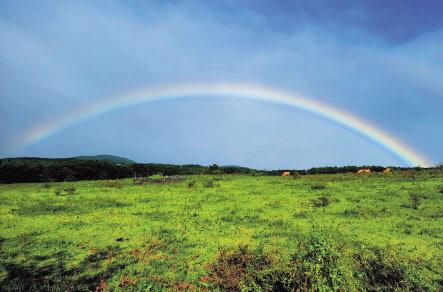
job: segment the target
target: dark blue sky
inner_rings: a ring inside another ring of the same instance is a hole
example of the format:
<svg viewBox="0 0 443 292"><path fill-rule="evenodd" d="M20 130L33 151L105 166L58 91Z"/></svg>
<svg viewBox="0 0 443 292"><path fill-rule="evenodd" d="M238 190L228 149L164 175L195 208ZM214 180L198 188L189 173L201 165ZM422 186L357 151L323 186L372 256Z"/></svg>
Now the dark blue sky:
<svg viewBox="0 0 443 292"><path fill-rule="evenodd" d="M383 129L436 163L443 161L443 1L254 1L0 1L0 156L18 155L55 157L88 154L111 153L146 162L235 164L264 168L290 167L299 168L324 165L365 164L405 164L401 160L378 146L348 130L300 110L267 103L231 99L207 100L203 97L180 100L159 101L125 109L82 122L44 140L24 148L16 146L16 141L35 126L57 121L73 110L138 88L183 83L235 82L260 84L291 92L296 92L338 107L364 119Z"/></svg>

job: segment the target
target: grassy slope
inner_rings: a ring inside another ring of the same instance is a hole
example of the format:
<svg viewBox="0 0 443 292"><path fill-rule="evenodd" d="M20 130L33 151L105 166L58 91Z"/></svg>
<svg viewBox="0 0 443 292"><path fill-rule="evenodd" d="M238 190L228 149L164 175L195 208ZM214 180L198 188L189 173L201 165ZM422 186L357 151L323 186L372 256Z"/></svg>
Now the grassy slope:
<svg viewBox="0 0 443 292"><path fill-rule="evenodd" d="M337 175L306 176L296 179L279 177L225 176L215 178L213 187L204 186L210 176L194 176L179 184L136 186L129 180L122 180L122 188L109 187L102 181L70 183L54 183L49 188L39 184L0 185L0 282L11 287L27 289L25 280L43 285L62 285L59 280L76 287L92 288L105 281L109 287L149 286L154 285L166 287L188 283L204 288L209 263L216 261L220 248L235 249L240 245L248 245L253 248L260 246L265 253L274 255L281 262L287 261L297 248L300 236L316 230L323 230L332 235L342 248L339 253L344 257L356 252L355 241L365 248L378 247L390 250L412 267L420 261L419 271L424 281L435 288L442 282L443 212L443 194L438 191L443 184L441 172L429 173L424 171L419 173L405 172L388 175L375 174L369 176ZM55 196L53 190L73 185L77 187L76 195ZM325 195L331 200L327 207L314 207L311 200ZM422 197L418 209L412 209L409 195L412 191ZM326 185L325 189L312 189L318 183ZM187 186L190 180L196 180L194 187Z"/></svg>

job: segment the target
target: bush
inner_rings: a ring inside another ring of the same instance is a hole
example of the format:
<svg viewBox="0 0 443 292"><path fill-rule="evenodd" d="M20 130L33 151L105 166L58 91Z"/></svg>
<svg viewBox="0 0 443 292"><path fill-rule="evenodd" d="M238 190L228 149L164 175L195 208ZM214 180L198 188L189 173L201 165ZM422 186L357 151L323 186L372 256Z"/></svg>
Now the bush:
<svg viewBox="0 0 443 292"><path fill-rule="evenodd" d="M362 215L360 211L361 210L355 209L347 209L342 212L343 216L348 217L360 217Z"/></svg>
<svg viewBox="0 0 443 292"><path fill-rule="evenodd" d="M292 176L293 179L298 179L302 176L296 171L295 171Z"/></svg>
<svg viewBox="0 0 443 292"><path fill-rule="evenodd" d="M69 195L74 195L76 191L76 187L72 186L68 187L63 190Z"/></svg>
<svg viewBox="0 0 443 292"><path fill-rule="evenodd" d="M194 187L196 183L195 180L191 180L193 181L189 181L188 184L188 188L193 188Z"/></svg>
<svg viewBox="0 0 443 292"><path fill-rule="evenodd" d="M47 189L51 187L51 183L47 182L46 182L42 184L42 187Z"/></svg>
<svg viewBox="0 0 443 292"><path fill-rule="evenodd" d="M214 182L211 178L210 180L203 181L205 182L203 183L204 187L209 188L215 187L214 186Z"/></svg>
<svg viewBox="0 0 443 292"><path fill-rule="evenodd" d="M214 289L219 289L222 291L255 291L259 290L266 291L271 290L272 284L270 274L265 272L272 266L271 258L263 254L261 250L252 251L247 248L249 247L240 245L236 251L231 251L221 250L216 262L209 266L209 274L207 279L212 285Z"/></svg>
<svg viewBox="0 0 443 292"><path fill-rule="evenodd" d="M330 204L330 200L329 198L325 196L320 196L322 197L317 197L316 199L312 199L311 201L315 208L316 207L324 207Z"/></svg>
<svg viewBox="0 0 443 292"><path fill-rule="evenodd" d="M411 170L406 170L402 172L402 174L403 178L412 180L416 180L417 178L416 172L415 172Z"/></svg>
<svg viewBox="0 0 443 292"><path fill-rule="evenodd" d="M56 189L55 191L54 189L54 193L56 196L60 196L62 192L62 190L60 189Z"/></svg>
<svg viewBox="0 0 443 292"><path fill-rule="evenodd" d="M340 255L333 245L331 240L320 234L304 237L299 243L297 249L292 255L289 263L278 262L275 258L268 254L264 254L261 249L252 251L244 246L239 246L239 250L229 252L222 250L216 262L209 266L209 275L207 279L214 290L218 289L222 291L309 291L336 291L345 287L351 290L357 290L358 284L352 273L352 267L342 261Z"/></svg>
<svg viewBox="0 0 443 292"><path fill-rule="evenodd" d="M361 271L363 278L362 280L366 287L366 290L375 291L426 291L435 290L426 286L432 285L432 281L423 278L417 271L417 265L410 265L404 264L402 260L391 250L372 247L372 248L359 251L355 256L358 270Z"/></svg>
<svg viewBox="0 0 443 292"><path fill-rule="evenodd" d="M322 190L326 188L326 185L323 183L317 182L319 183L312 184L311 187L312 190Z"/></svg>
<svg viewBox="0 0 443 292"><path fill-rule="evenodd" d="M291 261L292 267L290 273L292 276L292 290L300 289L300 291L310 289L314 291L336 291L346 287L351 290L355 289L355 285L352 273L352 269L348 264L341 261L343 257L338 251L332 239L327 237L321 233L315 233L304 238L299 242L297 250L293 256Z"/></svg>
<svg viewBox="0 0 443 292"><path fill-rule="evenodd" d="M414 209L418 209L421 199L418 195L414 193L410 193L409 195L411 202L411 207Z"/></svg>

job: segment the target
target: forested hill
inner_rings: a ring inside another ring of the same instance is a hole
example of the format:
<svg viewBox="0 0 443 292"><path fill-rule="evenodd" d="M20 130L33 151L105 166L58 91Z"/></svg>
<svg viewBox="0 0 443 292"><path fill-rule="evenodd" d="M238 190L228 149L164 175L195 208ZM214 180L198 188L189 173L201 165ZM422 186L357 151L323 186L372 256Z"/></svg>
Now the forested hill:
<svg viewBox="0 0 443 292"><path fill-rule="evenodd" d="M163 164L151 163L143 164L139 163L125 164L108 162L95 159L63 158L49 158L21 157L19 158L10 158L0 159L0 183L42 182L53 181L69 181L126 178L136 176L148 176L160 173L166 175L185 175L208 174L248 174L260 172L256 170L243 167L231 166L220 166L216 165L204 166L192 164L184 165Z"/></svg>
<svg viewBox="0 0 443 292"><path fill-rule="evenodd" d="M103 161L117 164L121 164L128 165L136 163L136 162L130 159L123 157L119 156L102 154L103 155L85 156L80 156L72 157L76 159L87 160L92 160Z"/></svg>
<svg viewBox="0 0 443 292"><path fill-rule="evenodd" d="M112 179L123 178L132 176L133 171L130 167L126 165L110 163L105 161L91 160L83 160L75 158L62 158L58 159L25 157L19 158L10 158L0 159L0 183L38 182L55 181L72 181L83 180Z"/></svg>

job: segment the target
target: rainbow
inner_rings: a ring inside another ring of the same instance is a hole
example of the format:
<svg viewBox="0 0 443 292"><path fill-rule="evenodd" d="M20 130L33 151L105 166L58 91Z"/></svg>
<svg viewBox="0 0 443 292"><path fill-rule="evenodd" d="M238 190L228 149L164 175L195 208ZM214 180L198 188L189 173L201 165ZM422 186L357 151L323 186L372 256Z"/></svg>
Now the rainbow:
<svg viewBox="0 0 443 292"><path fill-rule="evenodd" d="M367 138L396 156L411 166L418 166L427 167L432 164L424 157L389 134L373 125L347 112L312 99L263 86L239 84L196 84L192 85L182 85L166 86L158 88L144 88L90 105L84 108L80 108L65 115L62 119L35 127L25 134L17 143L18 148L24 148L55 134L71 126L100 115L126 107L158 100L203 96L208 97L233 97L266 101L291 106L322 117L334 122Z"/></svg>

